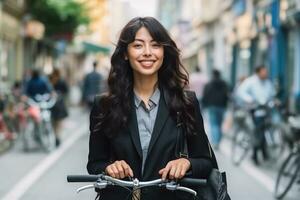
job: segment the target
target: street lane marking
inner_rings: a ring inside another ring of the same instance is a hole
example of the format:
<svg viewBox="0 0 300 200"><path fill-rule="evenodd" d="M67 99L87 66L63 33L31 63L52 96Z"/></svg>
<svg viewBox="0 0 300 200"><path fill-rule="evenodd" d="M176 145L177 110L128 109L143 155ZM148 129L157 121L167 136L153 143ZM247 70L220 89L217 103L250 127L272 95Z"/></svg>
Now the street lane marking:
<svg viewBox="0 0 300 200"><path fill-rule="evenodd" d="M69 139L63 142L61 146L56 150L54 151L45 158L23 178L6 194L2 200L19 200L30 188L54 163L76 142L81 136L85 134L88 129L86 126L82 126L73 133L69 135Z"/></svg>
<svg viewBox="0 0 300 200"><path fill-rule="evenodd" d="M251 164L244 161L241 164L239 167L243 169L247 174L255 179L262 185L270 192L273 193L274 191L274 183L275 181L264 173ZM226 156L230 158L231 157L230 146L229 142L224 138L224 141L222 141L227 143L226 145L222 145L220 146L221 152L223 152Z"/></svg>

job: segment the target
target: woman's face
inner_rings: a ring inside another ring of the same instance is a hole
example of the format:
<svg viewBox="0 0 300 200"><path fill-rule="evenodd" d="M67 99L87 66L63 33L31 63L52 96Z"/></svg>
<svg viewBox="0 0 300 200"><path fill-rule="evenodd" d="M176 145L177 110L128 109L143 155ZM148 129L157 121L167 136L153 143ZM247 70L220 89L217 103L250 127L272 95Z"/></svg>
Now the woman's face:
<svg viewBox="0 0 300 200"><path fill-rule="evenodd" d="M155 41L154 41L152 37L148 31L145 27L141 27L137 32L134 41L128 45L126 58L128 59L133 70L135 76L156 76L163 62L164 53L164 49L162 45Z"/></svg>

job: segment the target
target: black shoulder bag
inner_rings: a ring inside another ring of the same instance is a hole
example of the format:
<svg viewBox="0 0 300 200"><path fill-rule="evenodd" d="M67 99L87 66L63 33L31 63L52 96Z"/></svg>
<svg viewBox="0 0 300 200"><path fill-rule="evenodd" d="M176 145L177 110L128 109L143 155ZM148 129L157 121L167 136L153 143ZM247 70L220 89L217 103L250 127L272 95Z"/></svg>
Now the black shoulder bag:
<svg viewBox="0 0 300 200"><path fill-rule="evenodd" d="M196 188L197 194L197 198L195 199L204 200L231 200L231 199L227 191L226 173L225 172L221 172L216 168L214 168L211 172L209 177L207 181L208 182L207 186ZM177 137L175 153L176 157L180 158L181 157L187 158L188 156L188 152L186 135L183 130L182 123L180 117L180 113L177 113ZM210 156L213 161L214 155L210 145L208 141L207 140L210 154ZM191 199L186 197L181 193L179 197L181 199Z"/></svg>

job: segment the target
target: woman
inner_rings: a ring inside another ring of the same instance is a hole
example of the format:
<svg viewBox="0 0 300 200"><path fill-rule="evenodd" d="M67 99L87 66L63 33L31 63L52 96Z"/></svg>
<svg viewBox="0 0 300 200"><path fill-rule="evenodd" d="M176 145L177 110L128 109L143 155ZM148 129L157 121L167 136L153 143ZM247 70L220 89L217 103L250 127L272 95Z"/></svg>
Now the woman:
<svg viewBox="0 0 300 200"><path fill-rule="evenodd" d="M55 145L56 143L56 147L60 146L61 141L60 138L59 134L61 126L62 121L68 116L68 110L65 101L67 97L69 89L69 88L66 82L61 76L59 69L55 68L50 76L50 81L54 89L57 94L57 99L55 104L52 108L51 111L51 115L55 134L56 138Z"/></svg>
<svg viewBox="0 0 300 200"><path fill-rule="evenodd" d="M108 79L109 93L96 99L90 115L90 132L89 155L87 167L89 174L105 173L116 178L134 177L140 180L151 180L159 178L181 179L189 170L194 178L206 178L216 163L212 157L197 100L193 92L184 92L184 88L188 83L187 74L180 61L178 48L162 25L155 19L150 17L132 19L123 29L116 47L111 59L111 69ZM175 149L178 130L175 123L179 112L187 138L189 157L176 157ZM174 192L156 188L146 188L141 190L138 195L141 200L149 199L166 200L177 199ZM116 200L128 198L128 190L121 188L110 188L102 192L102 199Z"/></svg>

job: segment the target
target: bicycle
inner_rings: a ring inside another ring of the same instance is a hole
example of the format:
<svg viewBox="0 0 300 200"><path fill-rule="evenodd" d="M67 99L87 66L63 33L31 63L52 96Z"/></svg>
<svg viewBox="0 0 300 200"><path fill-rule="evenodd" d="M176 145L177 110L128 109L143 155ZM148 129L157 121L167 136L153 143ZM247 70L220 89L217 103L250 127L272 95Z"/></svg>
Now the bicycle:
<svg viewBox="0 0 300 200"><path fill-rule="evenodd" d="M13 135L8 129L5 124L1 113L0 114L0 154L5 152L9 150L12 146L13 140L14 140Z"/></svg>
<svg viewBox="0 0 300 200"><path fill-rule="evenodd" d="M289 117L288 121L290 126L289 127L289 133L290 134L285 137L291 142L293 142L293 146L291 151L288 156L283 162L279 170L276 181L275 187L274 194L277 199L282 199L290 190L295 182L296 181L299 185L300 181L300 122L300 117L296 118L297 117Z"/></svg>
<svg viewBox="0 0 300 200"><path fill-rule="evenodd" d="M235 123L234 125L232 142L231 149L231 159L234 165L238 166L246 157L250 150L251 150L253 141L253 130L254 128L252 124L251 117L249 111L245 108L237 108L234 112L233 119Z"/></svg>
<svg viewBox="0 0 300 200"><path fill-rule="evenodd" d="M235 111L234 116L235 125L234 129L234 133L232 141L232 158L233 164L238 166L246 157L248 153L252 150L254 146L263 141L264 141L265 145L265 149L264 156L268 156L271 161L275 161L278 157L283 151L284 146L282 136L284 130L283 125L282 119L277 123L272 122L272 113L276 111L279 115L278 109L273 101L270 101L263 105L257 105L255 104L246 106L246 108L240 108ZM259 131L264 134L258 137L264 137L262 138L256 138L255 131Z"/></svg>
<svg viewBox="0 0 300 200"><path fill-rule="evenodd" d="M52 151L55 147L55 134L52 126L51 115L51 109L56 102L56 97L50 96L48 93L43 95L37 95L34 99L28 98L26 102L27 106L27 109L25 109L26 115L25 119L21 121L23 121L23 134L22 132L24 150L27 151L30 149L30 144L33 140L39 144L46 152Z"/></svg>
<svg viewBox="0 0 300 200"><path fill-rule="evenodd" d="M6 117L7 108L8 104L8 100L7 95L5 96L0 95L0 154L1 154L7 151L12 148L14 142L17 137L17 135L15 131L11 125L11 119L8 117Z"/></svg>
<svg viewBox="0 0 300 200"><path fill-rule="evenodd" d="M136 178L130 181L120 180L104 174L97 175L67 175L67 182L94 182L94 184L84 186L77 189L77 193L87 189L92 189L92 188L101 190L106 188L108 186L119 186L125 188L130 192L128 195L127 199L131 199L130 195L135 195L135 191L142 188L155 186L164 188L171 191L182 191L191 194L195 198L197 198L197 191L187 187L200 186L204 186L208 183L206 179L202 179L184 178L178 181L157 179L150 181L140 181ZM100 197L99 192L96 198Z"/></svg>

